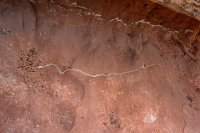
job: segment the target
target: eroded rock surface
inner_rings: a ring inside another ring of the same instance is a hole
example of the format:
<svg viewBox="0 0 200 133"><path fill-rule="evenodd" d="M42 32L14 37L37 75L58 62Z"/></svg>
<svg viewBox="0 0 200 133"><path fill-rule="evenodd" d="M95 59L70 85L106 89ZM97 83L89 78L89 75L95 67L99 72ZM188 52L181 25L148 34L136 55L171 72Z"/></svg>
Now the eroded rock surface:
<svg viewBox="0 0 200 133"><path fill-rule="evenodd" d="M65 3L62 1L8 1L4 0L0 2L0 47L0 132L3 133L199 133L200 115L200 90L199 37L197 29L199 22L187 16L173 12L154 3L141 1L135 1L124 9L123 13L119 12L127 1L113 3L109 1L111 4L95 1L69 1ZM145 6L153 9L145 13L141 11ZM165 13L167 17L162 17Z"/></svg>
<svg viewBox="0 0 200 133"><path fill-rule="evenodd" d="M198 20L200 20L200 1L198 0L150 0L157 3L158 3L171 9L179 12L182 13L186 14Z"/></svg>

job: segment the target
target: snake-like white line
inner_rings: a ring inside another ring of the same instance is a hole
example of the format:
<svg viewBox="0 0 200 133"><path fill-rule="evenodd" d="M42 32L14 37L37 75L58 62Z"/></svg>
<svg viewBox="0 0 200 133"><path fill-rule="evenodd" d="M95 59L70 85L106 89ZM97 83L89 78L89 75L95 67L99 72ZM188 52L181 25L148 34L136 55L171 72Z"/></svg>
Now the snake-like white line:
<svg viewBox="0 0 200 133"><path fill-rule="evenodd" d="M67 72L72 71L77 72L86 76L94 78L101 77L117 76L121 76L126 74L133 73L140 70L141 69L147 69L154 66L165 67L167 67L159 64L153 64L146 67L147 66L143 65L142 66L130 71L127 71L119 73L115 73L99 74L90 74L79 69L71 68L72 69L67 69L63 71L59 70L61 69L55 64L51 63L43 66L38 66L39 69L44 69L42 68L50 67L52 66L56 68L61 75L65 74Z"/></svg>

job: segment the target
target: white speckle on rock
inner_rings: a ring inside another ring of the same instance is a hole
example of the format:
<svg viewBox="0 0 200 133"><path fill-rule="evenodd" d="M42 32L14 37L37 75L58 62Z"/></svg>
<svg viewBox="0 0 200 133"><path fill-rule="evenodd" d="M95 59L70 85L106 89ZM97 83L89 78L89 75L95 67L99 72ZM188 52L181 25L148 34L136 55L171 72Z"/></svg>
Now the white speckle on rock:
<svg viewBox="0 0 200 133"><path fill-rule="evenodd" d="M156 114L155 114L149 113L151 114L147 114L144 119L144 122L147 123L154 123L157 119L157 118Z"/></svg>
<svg viewBox="0 0 200 133"><path fill-rule="evenodd" d="M71 3L71 6L77 6L77 4L78 3L75 2Z"/></svg>
<svg viewBox="0 0 200 133"><path fill-rule="evenodd" d="M95 17L101 17L101 15L99 14L95 14Z"/></svg>

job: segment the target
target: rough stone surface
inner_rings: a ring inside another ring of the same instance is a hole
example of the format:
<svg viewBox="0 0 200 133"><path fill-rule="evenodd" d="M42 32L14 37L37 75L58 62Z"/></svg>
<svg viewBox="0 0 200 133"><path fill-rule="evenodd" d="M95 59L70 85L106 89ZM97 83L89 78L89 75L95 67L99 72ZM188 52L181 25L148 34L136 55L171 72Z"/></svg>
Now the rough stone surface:
<svg viewBox="0 0 200 133"><path fill-rule="evenodd" d="M128 0L123 3L108 1L110 4L103 2L89 0L85 1L84 0L75 2L69 1L50 1L46 0L36 1L10 1L4 0L0 2L0 133L200 133L200 89L199 36L196 27L199 22L187 16L173 12L154 3L141 1L135 1L125 8L124 12L119 13ZM145 13L141 11L145 4L150 10ZM172 21L176 18L176 22Z"/></svg>
<svg viewBox="0 0 200 133"><path fill-rule="evenodd" d="M200 1L198 0L150 0L157 3L158 3L171 9L179 12L182 13L186 14L198 20L200 20Z"/></svg>

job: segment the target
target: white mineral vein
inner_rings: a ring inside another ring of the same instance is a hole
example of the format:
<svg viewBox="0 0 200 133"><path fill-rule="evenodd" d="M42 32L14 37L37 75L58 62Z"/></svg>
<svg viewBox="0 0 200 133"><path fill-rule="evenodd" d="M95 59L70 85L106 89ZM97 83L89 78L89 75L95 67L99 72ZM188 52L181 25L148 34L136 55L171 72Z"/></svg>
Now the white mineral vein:
<svg viewBox="0 0 200 133"><path fill-rule="evenodd" d="M159 64L154 64L147 66L143 65L133 70L122 72L118 73L114 72L105 74L102 73L98 74L91 74L83 71L79 69L74 68L63 70L65 71L61 71L61 69L55 64L51 63L43 66L38 66L39 69L43 69L47 67L52 67L52 66L56 68L61 75L65 74L67 72L72 71L77 72L83 75L94 78L101 77L117 76L121 76L127 74L133 73L142 69L144 70L154 66L165 67L167 67Z"/></svg>

